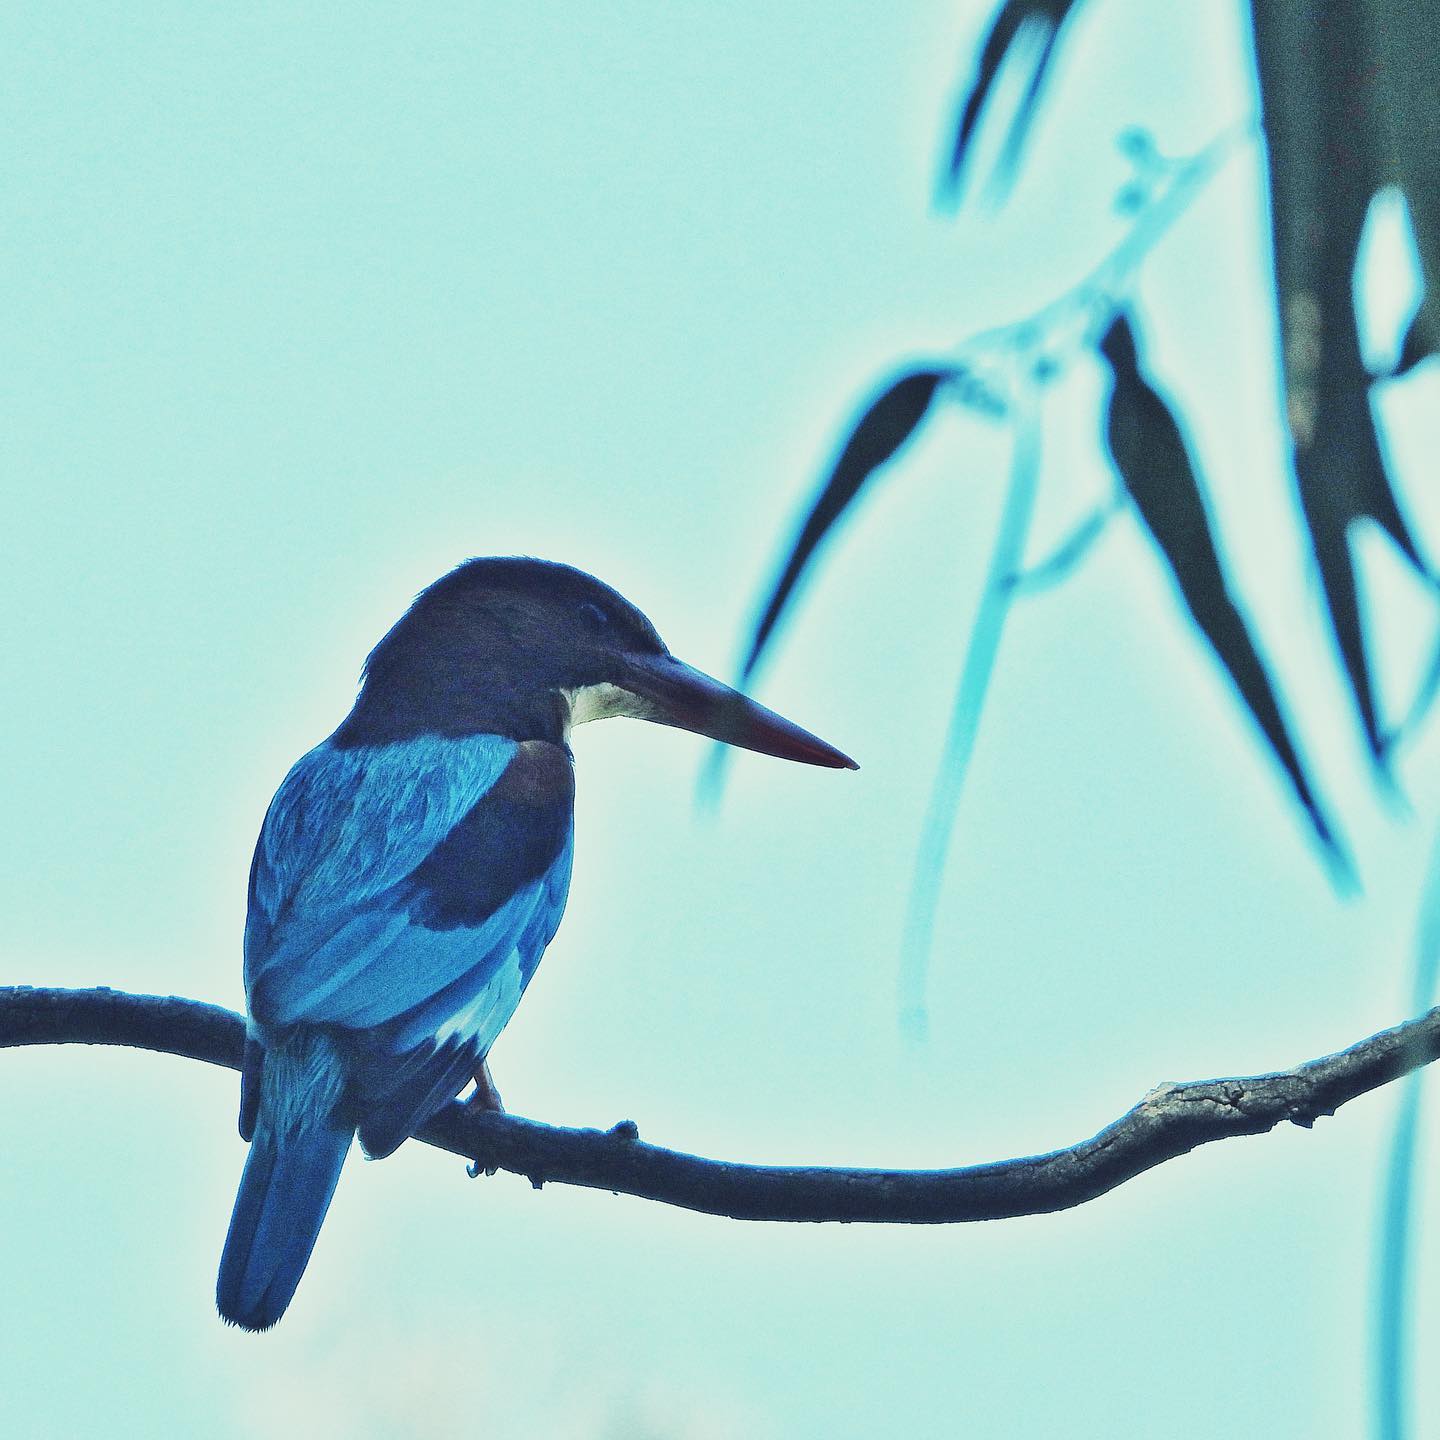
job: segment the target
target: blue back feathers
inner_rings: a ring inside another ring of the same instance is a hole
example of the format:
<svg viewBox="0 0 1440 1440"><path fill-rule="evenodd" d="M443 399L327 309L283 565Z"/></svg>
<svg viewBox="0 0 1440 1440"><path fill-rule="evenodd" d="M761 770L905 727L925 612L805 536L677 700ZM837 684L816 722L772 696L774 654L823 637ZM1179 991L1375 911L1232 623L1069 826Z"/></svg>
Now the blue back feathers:
<svg viewBox="0 0 1440 1440"><path fill-rule="evenodd" d="M302 758L286 777L267 814L252 865L245 943L245 977L252 1025L242 1089L242 1131L254 1136L221 1267L217 1299L223 1316L249 1329L265 1328L280 1317L304 1269L354 1131L372 1156L388 1154L463 1088L512 1014L559 922L568 890L572 849L573 781L567 751L555 744L482 735L451 738L429 735L384 745L339 747L329 740Z"/></svg>
<svg viewBox="0 0 1440 1440"><path fill-rule="evenodd" d="M411 873L494 784L517 753L517 742L488 734L456 739L429 736L385 746L342 749L326 741L300 759L282 782L267 814L253 861L245 947L247 984L253 967L264 962L276 923L285 912L308 923L362 905Z"/></svg>

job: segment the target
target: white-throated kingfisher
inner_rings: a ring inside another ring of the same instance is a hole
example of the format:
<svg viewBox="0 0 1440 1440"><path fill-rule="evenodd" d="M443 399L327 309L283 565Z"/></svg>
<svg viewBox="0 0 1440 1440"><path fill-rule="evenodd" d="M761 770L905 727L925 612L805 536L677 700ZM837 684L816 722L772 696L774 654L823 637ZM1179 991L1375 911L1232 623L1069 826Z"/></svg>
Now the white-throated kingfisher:
<svg viewBox="0 0 1440 1440"><path fill-rule="evenodd" d="M574 780L568 733L584 720L631 715L812 765L854 768L854 762L821 740L673 657L643 614L602 582L569 566L525 558L484 558L468 561L427 588L369 655L354 708L332 736L302 758L283 781L264 820L251 870L243 952L248 1017L239 1127L250 1146L220 1264L216 1301L222 1318L249 1330L266 1330L282 1316L302 1276L355 1135L371 1158L386 1157L475 1078L477 1104L498 1104L485 1063L489 1049L514 1011L561 919L571 872Z"/></svg>

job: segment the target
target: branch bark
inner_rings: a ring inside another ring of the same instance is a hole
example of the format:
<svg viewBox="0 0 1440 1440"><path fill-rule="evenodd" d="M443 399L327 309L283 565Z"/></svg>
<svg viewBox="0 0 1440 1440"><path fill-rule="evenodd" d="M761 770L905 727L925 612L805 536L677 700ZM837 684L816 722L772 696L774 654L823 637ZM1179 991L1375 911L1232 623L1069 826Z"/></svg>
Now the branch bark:
<svg viewBox="0 0 1440 1440"><path fill-rule="evenodd" d="M1344 1050L1277 1073L1159 1086L1094 1137L1046 1154L958 1168L919 1171L746 1165L699 1157L640 1142L635 1124L625 1120L608 1131L555 1127L509 1115L473 1113L454 1101L416 1135L417 1140L474 1160L476 1167L525 1175L537 1187L548 1182L603 1189L735 1219L933 1224L997 1219L1059 1211L1092 1200L1145 1171L1212 1141L1267 1132L1285 1121L1308 1127L1343 1104L1440 1058L1440 1006L1420 1017L1357 1042ZM106 989L77 990L0 987L0 1047L72 1043L126 1045L239 1069L245 1023L228 1009L177 997L135 995Z"/></svg>

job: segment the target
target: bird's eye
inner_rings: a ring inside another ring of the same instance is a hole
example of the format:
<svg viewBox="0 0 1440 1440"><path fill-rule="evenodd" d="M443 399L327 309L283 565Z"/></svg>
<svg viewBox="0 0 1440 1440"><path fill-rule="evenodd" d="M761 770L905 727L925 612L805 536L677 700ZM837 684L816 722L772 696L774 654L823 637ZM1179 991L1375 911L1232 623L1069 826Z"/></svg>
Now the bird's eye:
<svg viewBox="0 0 1440 1440"><path fill-rule="evenodd" d="M608 630L611 624L610 618L600 606L592 602L582 602L578 607L581 620L588 629L595 633L602 633Z"/></svg>

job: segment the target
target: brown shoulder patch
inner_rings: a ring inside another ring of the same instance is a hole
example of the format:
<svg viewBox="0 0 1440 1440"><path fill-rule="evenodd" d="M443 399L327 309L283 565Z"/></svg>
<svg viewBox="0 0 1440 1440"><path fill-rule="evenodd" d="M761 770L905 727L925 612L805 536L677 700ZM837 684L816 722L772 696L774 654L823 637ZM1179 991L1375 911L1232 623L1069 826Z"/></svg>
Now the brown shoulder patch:
<svg viewBox="0 0 1440 1440"><path fill-rule="evenodd" d="M528 740L520 743L512 760L490 791L488 796L518 804L540 807L552 806L573 801L574 783L572 760L564 747L542 740Z"/></svg>

